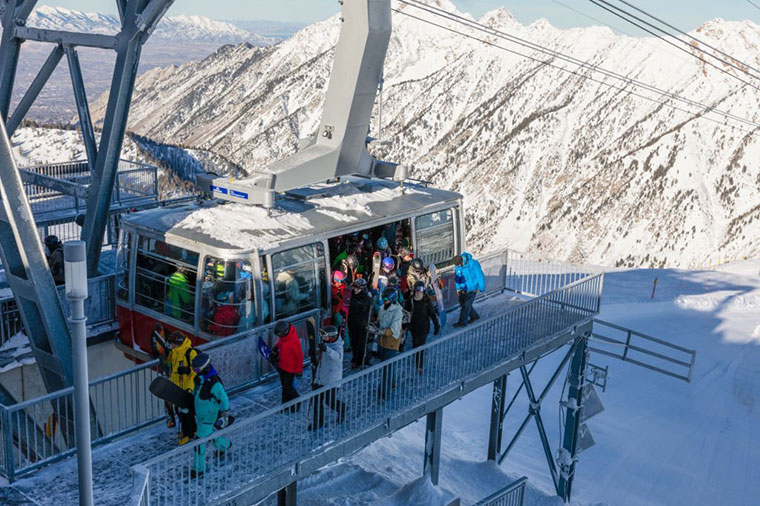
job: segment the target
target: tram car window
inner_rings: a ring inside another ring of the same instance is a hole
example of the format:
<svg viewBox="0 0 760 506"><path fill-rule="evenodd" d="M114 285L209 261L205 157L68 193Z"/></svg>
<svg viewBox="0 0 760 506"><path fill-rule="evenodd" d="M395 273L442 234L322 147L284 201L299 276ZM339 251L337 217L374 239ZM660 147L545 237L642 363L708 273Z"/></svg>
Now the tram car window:
<svg viewBox="0 0 760 506"><path fill-rule="evenodd" d="M123 301L129 302L129 294L130 288L129 283L130 275L129 268L131 260L132 244L132 232L127 232L122 235L117 252L117 280L116 293L118 298Z"/></svg>
<svg viewBox="0 0 760 506"><path fill-rule="evenodd" d="M455 252L455 226L453 210L449 209L417 217L415 222L416 234L416 248L417 256L423 259L426 266L433 262L440 269L452 265Z"/></svg>
<svg viewBox="0 0 760 506"><path fill-rule="evenodd" d="M283 318L291 316L320 307L326 307L325 272L325 251L322 243L315 243L310 245L272 254L272 263L274 278L275 308L276 319Z"/></svg>
<svg viewBox="0 0 760 506"><path fill-rule="evenodd" d="M207 256L204 263L205 267L203 281L201 285L201 302L200 311L201 329L209 334L224 337L252 328L255 324L255 315L253 303L253 284L252 271L250 262L242 260L225 260L215 257Z"/></svg>
<svg viewBox="0 0 760 506"><path fill-rule="evenodd" d="M197 276L197 265L199 254L176 246L168 245L163 241L145 236L138 236L138 242L135 281L135 303L139 305L183 322L192 324L194 319L195 287Z"/></svg>

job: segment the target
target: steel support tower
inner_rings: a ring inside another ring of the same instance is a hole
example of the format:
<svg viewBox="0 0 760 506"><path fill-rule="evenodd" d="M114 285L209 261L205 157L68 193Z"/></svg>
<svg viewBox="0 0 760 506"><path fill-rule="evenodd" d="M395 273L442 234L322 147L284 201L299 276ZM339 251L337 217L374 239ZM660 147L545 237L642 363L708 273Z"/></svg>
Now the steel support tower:
<svg viewBox="0 0 760 506"><path fill-rule="evenodd" d="M63 56L67 57L84 142L92 179L86 193L87 207L82 236L87 245L88 275L97 275L102 243L107 223L112 194L142 47L174 0L116 0L122 29L115 36L42 29L27 26L27 20L38 0L0 0L0 15L3 31L0 41L0 114L3 120L0 137L0 254L47 391L55 391L72 384L71 345L68 328L18 169L13 159L9 138L19 126ZM100 144L97 145L76 47L89 47L115 51L117 55ZM23 41L35 41L53 44L53 50L11 115L10 109L21 48ZM56 180L55 190L81 197L82 188Z"/></svg>

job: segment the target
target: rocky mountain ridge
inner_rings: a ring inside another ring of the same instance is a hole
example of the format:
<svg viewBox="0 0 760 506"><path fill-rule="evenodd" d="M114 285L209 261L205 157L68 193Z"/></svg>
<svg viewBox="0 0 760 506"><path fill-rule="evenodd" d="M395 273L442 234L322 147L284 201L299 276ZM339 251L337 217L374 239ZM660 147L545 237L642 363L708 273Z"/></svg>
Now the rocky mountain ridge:
<svg viewBox="0 0 760 506"><path fill-rule="evenodd" d="M487 41L533 56L534 61L394 13L394 31L386 64L382 137L393 142L377 156L411 166L413 176L464 194L469 247L476 252L507 246L552 257L602 265L696 267L721 259L760 255L760 144L758 130L600 76L554 60L550 62L573 73L548 66L546 57L489 36ZM296 149L298 138L313 132L318 124L340 25L338 17L309 26L277 46L262 48L245 45L223 47L203 61L149 71L137 83L128 128L157 141L195 146L221 154L247 170L259 170ZM486 14L479 22L674 93L755 121L760 103L760 92L654 40L620 36L603 27L559 30L543 19L524 27L504 8ZM712 20L694 34L757 68L760 28L752 23ZM446 25L450 23L395 2L397 9ZM447 0L428 0L432 4L453 12L457 9ZM95 118L102 117L105 101L92 105Z"/></svg>

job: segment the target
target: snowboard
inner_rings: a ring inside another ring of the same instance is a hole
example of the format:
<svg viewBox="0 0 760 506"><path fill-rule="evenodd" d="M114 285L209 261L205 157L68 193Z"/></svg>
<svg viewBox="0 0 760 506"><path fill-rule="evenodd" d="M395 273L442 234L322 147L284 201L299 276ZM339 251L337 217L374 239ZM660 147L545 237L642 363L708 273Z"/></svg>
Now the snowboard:
<svg viewBox="0 0 760 506"><path fill-rule="evenodd" d="M152 381L149 387L149 391L158 398L165 400L178 407L185 409L192 409L194 404L194 396L173 383L167 378L163 376L159 376Z"/></svg>
<svg viewBox="0 0 760 506"><path fill-rule="evenodd" d="M434 263L431 263L428 270L430 275L431 281L435 295L437 308L439 313L440 325L441 329L445 328L447 321L447 315L444 303L442 288L442 282L437 268Z"/></svg>
<svg viewBox="0 0 760 506"><path fill-rule="evenodd" d="M377 336L371 323L374 315L375 308L374 299L370 304L368 314L366 330L364 338L365 339L364 354L360 368L363 369L371 364L371 357L373 350L370 349L370 345L374 343Z"/></svg>
<svg viewBox="0 0 760 506"><path fill-rule="evenodd" d="M316 371L321 361L321 353L319 349L319 342L317 339L317 328L315 319L313 317L306 319L306 328L308 340L308 349L311 362L312 386L316 377Z"/></svg>
<svg viewBox="0 0 760 506"><path fill-rule="evenodd" d="M258 339L258 350L261 356L266 360L271 363L271 349L264 340L261 334Z"/></svg>
<svg viewBox="0 0 760 506"><path fill-rule="evenodd" d="M382 255L380 251L373 253L372 266L373 264L372 283L372 289L377 292L382 260Z"/></svg>

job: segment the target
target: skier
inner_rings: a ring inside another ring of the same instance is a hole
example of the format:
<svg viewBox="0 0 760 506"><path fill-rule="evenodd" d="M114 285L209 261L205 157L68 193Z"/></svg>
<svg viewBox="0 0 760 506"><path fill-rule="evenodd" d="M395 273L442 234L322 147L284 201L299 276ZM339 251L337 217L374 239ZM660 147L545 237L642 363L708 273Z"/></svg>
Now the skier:
<svg viewBox="0 0 760 506"><path fill-rule="evenodd" d="M178 330L170 334L167 344L170 350L169 354L170 372L170 381L187 392L192 393L194 388L194 382L195 374L192 369L192 361L199 354L192 346L191 340ZM174 411L177 415L179 419L181 430L178 436L180 446L185 444L191 439L195 437L196 431L194 415L185 409L174 406Z"/></svg>
<svg viewBox="0 0 760 506"><path fill-rule="evenodd" d="M409 329L412 335L413 348L417 348L425 344L430 330L430 321L432 321L434 326L434 335L438 335L440 331L440 326L434 304L426 294L426 288L424 282L419 281L414 285L413 296L405 301L406 310L411 314L410 318ZM424 352L420 352L415 356L415 361L419 374L423 373L424 357Z"/></svg>
<svg viewBox="0 0 760 506"><path fill-rule="evenodd" d="M301 344L295 327L286 321L279 321L275 324L274 333L279 338L272 351L276 358L273 360L278 371L281 383L282 393L282 404L286 403L300 396L294 385L296 376L301 376L303 371L303 363L304 359ZM294 412L298 410L298 406L294 406L290 411Z"/></svg>
<svg viewBox="0 0 760 506"><path fill-rule="evenodd" d="M454 257L455 271L455 284L461 307L460 314L458 322L454 324L454 327L463 327L479 319L480 317L473 307L478 290L485 292L485 279L480 265L478 261L472 258L471 254L465 252Z"/></svg>
<svg viewBox="0 0 760 506"><path fill-rule="evenodd" d="M372 300L368 293L366 280L359 278L352 283L352 294L349 307L347 325L349 335L353 336L353 354L351 364L352 368L363 367L366 363L367 329L369 314L371 308Z"/></svg>
<svg viewBox="0 0 760 506"><path fill-rule="evenodd" d="M398 270L400 278L400 288L403 294L406 295L412 290L414 285L408 285L408 275L413 259L413 254L410 249L406 247L402 247L399 251L398 258Z"/></svg>
<svg viewBox="0 0 760 506"><path fill-rule="evenodd" d="M331 323L338 329L339 333L346 335L344 342L347 351L351 348L348 336L346 333L346 323L348 312L351 292L346 290L347 278L343 271L336 269L333 273L333 283L331 289L331 296L332 310Z"/></svg>
<svg viewBox="0 0 760 506"><path fill-rule="evenodd" d="M382 258L392 257L394 252L390 249L388 240L382 235L376 242L377 249L381 254Z"/></svg>
<svg viewBox="0 0 760 506"><path fill-rule="evenodd" d="M291 315L297 313L300 309L306 305L306 301L310 298L310 294L301 291L301 286L293 269L288 269L277 274L276 279L276 298L282 299L282 307L277 309L279 313Z"/></svg>
<svg viewBox="0 0 760 506"><path fill-rule="evenodd" d="M193 302L193 295L190 290L188 280L184 268L180 267L169 277L168 284L166 306L166 314L176 319L188 320L188 316L192 319L193 314L187 310L188 306Z"/></svg>
<svg viewBox="0 0 760 506"><path fill-rule="evenodd" d="M210 357L204 353L198 353L191 364L196 375L194 381L194 406L197 429L196 435L200 439L209 436L216 430L221 430L230 424L232 419L229 414L229 399L217 372L211 364ZM191 471L191 476L193 479L205 471L205 443L196 447L194 451L193 465ZM222 437L218 437L213 440L213 445L217 452L223 453L229 450L232 445L230 441Z"/></svg>
<svg viewBox="0 0 760 506"><path fill-rule="evenodd" d="M208 326L208 331L212 334L217 336L226 337L234 334L237 328L240 317L234 305L229 302L229 292L221 292L216 297L216 303L218 306L213 312L213 323Z"/></svg>
<svg viewBox="0 0 760 506"><path fill-rule="evenodd" d="M392 257L387 257L382 259L381 269L378 275L377 286L377 292L379 296L388 285L389 278L393 275L395 275L395 262ZM380 302L378 299L378 304ZM374 285L374 279L373 282Z"/></svg>
<svg viewBox="0 0 760 506"><path fill-rule="evenodd" d="M403 314L401 306L397 302L397 292L393 289L386 289L383 293L383 304L379 311L378 318L379 345L380 357L382 361L389 360L398 355L401 342L401 338ZM378 401L385 400L391 388L395 387L395 370L398 365L394 364L383 367L381 384L378 393Z"/></svg>
<svg viewBox="0 0 760 506"><path fill-rule="evenodd" d="M407 273L407 285L411 291L419 281L423 282L426 291L431 288L431 283L430 276L426 268L425 268L423 260L419 258L414 258L411 263Z"/></svg>
<svg viewBox="0 0 760 506"><path fill-rule="evenodd" d="M64 259L63 254L63 245L56 235L50 235L45 238L44 242L49 254L47 257L49 267L56 285L61 285L65 283Z"/></svg>
<svg viewBox="0 0 760 506"><path fill-rule="evenodd" d="M319 345L320 357L314 381L312 385L312 390L317 390L325 386L331 385L341 380L343 376L343 346L337 328L333 326L327 326L320 330L322 341ZM337 398L338 387L334 387L314 397L314 403L313 422L309 425L308 430L315 430L324 427L324 405L326 404L338 414L337 423L342 423L345 417L346 405Z"/></svg>

